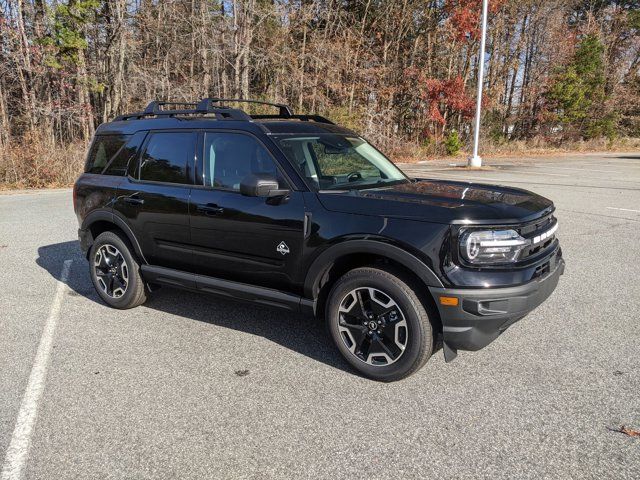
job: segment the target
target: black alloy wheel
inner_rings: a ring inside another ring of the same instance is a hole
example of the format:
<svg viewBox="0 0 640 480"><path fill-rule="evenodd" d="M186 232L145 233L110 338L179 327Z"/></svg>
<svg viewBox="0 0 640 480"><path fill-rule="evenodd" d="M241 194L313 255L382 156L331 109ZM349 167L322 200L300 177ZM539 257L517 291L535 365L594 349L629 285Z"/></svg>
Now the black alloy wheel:
<svg viewBox="0 0 640 480"><path fill-rule="evenodd" d="M403 271L388 266L382 267L361 267L349 271L335 282L328 297L325 310L328 330L336 346L347 362L363 375L376 380L389 382L405 378L420 369L430 357L433 350L434 336L430 316L427 312L431 308L422 286Z"/></svg>
<svg viewBox="0 0 640 480"><path fill-rule="evenodd" d="M110 244L104 244L95 252L94 259L94 267L97 280L104 293L110 297L115 299L123 296L126 292L129 281L129 268L121 252L114 246Z"/></svg>
<svg viewBox="0 0 640 480"><path fill-rule="evenodd" d="M134 253L130 243L123 233L114 231L106 231L97 236L89 252L90 268L91 277L95 288L102 300L110 306L119 309L127 309L140 305L146 301L146 287L140 273L140 265Z"/></svg>
<svg viewBox="0 0 640 480"><path fill-rule="evenodd" d="M370 365L391 365L401 357L405 350L408 338L407 323L401 309L393 299L386 293L378 289L370 287L361 287L352 290L345 296L340 304L339 313L339 323L338 327L345 345L353 355L362 361Z"/></svg>

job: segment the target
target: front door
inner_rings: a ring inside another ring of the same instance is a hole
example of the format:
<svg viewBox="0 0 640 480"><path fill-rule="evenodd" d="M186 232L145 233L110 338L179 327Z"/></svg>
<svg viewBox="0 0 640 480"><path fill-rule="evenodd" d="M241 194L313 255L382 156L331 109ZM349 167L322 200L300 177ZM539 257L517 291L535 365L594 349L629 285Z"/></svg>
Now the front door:
<svg viewBox="0 0 640 480"><path fill-rule="evenodd" d="M150 133L147 137L137 165L130 171L131 175L120 184L114 211L122 215L132 229L148 262L153 265L182 270L191 269L192 257L190 242L189 213L189 201L194 175L194 159L197 133L185 131L160 131Z"/></svg>
<svg viewBox="0 0 640 480"><path fill-rule="evenodd" d="M277 178L282 188L290 188L272 156L263 144L255 137L249 134L234 132L205 132L203 140L203 148L200 179L203 185L194 187L191 194L191 240L194 250L194 270L200 274L285 290L294 290L293 279L302 253L304 222L304 204L302 192L291 191L285 199L273 199L245 196L240 193L240 183L249 174L267 174Z"/></svg>

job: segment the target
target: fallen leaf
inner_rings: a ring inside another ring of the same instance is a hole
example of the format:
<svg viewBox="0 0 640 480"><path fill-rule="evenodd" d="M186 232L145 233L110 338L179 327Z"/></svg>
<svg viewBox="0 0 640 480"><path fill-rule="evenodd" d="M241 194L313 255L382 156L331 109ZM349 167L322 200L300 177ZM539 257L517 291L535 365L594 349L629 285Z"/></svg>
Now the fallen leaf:
<svg viewBox="0 0 640 480"><path fill-rule="evenodd" d="M618 428L609 428L611 431L624 434L630 437L635 437L640 438L640 431L639 431L623 425Z"/></svg>
<svg viewBox="0 0 640 480"><path fill-rule="evenodd" d="M640 431L632 429L628 427L622 426L620 430L621 432L629 436L634 437L640 437Z"/></svg>

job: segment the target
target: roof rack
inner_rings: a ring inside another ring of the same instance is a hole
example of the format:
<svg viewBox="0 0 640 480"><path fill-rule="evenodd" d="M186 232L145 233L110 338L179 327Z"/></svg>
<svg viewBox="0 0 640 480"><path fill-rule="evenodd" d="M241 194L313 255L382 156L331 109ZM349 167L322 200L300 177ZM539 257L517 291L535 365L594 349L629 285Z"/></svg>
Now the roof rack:
<svg viewBox="0 0 640 480"><path fill-rule="evenodd" d="M248 103L272 106L279 108L279 117L283 117L285 118L293 116L293 111L289 106L285 104L269 102L257 100L245 99L213 98L205 98L198 103L198 108L205 108L210 106L214 103Z"/></svg>
<svg viewBox="0 0 640 480"><path fill-rule="evenodd" d="M166 112L168 113L168 110L163 110L160 108L169 105L186 107L189 106L195 106L198 104L194 102L175 102L155 101L151 101L147 106L143 112L146 115L154 115Z"/></svg>
<svg viewBox="0 0 640 480"><path fill-rule="evenodd" d="M173 117L177 115L200 115L213 114L217 120L231 120L250 121L254 119L294 119L302 121L312 121L323 123L334 124L330 120L318 115L294 115L292 110L287 104L276 103L257 100L243 99L211 98L205 98L197 102L181 102L151 101L143 111L118 116L113 121L124 121L149 117ZM233 108L219 104L232 102L239 103L248 103L272 106L278 108L278 114L265 114L249 115L241 109ZM181 107L177 109L167 109L166 106Z"/></svg>
<svg viewBox="0 0 640 480"><path fill-rule="evenodd" d="M321 123L332 124L336 124L325 117L318 115L292 115L288 116L274 115L265 114L263 115L251 115L251 119L279 119L283 118L288 119L294 119L302 121L311 121Z"/></svg>
<svg viewBox="0 0 640 480"><path fill-rule="evenodd" d="M173 117L177 115L200 115L213 114L217 120L233 120L250 121L252 118L243 111L239 109L235 109L224 106L214 106L207 98L199 102L176 102L154 101L150 102L142 112L136 112L119 116L113 121L124 121L134 119L141 119L147 117L154 117L158 118L165 117ZM165 106L192 107L196 108L166 109Z"/></svg>

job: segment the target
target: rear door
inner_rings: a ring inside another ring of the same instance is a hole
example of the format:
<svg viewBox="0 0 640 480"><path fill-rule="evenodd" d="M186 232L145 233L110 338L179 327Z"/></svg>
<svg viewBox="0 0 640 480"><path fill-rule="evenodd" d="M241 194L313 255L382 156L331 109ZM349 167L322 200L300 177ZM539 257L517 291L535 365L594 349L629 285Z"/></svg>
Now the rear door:
<svg viewBox="0 0 640 480"><path fill-rule="evenodd" d="M197 177L200 185L193 188L191 198L191 239L194 250L194 270L201 274L285 290L293 290L293 280L302 252L304 229L304 204L302 192L294 191L269 151L257 137L244 132L215 131L204 133ZM284 199L277 200L261 197L244 196L240 192L240 183L249 174L267 174L277 178L281 188L290 188L290 194Z"/></svg>
<svg viewBox="0 0 640 480"><path fill-rule="evenodd" d="M178 131L155 131L148 134L137 161L130 170L130 175L120 185L114 210L126 220L140 244L146 259L150 264L182 270L190 270L192 263L192 255L190 246L189 201L194 175L197 133L183 130Z"/></svg>

